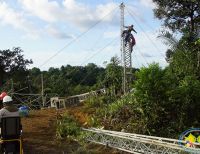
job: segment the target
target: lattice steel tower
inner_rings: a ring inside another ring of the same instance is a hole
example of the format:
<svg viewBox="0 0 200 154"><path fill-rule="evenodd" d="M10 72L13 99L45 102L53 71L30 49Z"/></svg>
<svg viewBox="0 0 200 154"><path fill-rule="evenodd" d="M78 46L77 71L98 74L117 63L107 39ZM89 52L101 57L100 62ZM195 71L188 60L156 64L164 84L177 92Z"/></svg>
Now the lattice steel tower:
<svg viewBox="0 0 200 154"><path fill-rule="evenodd" d="M130 89L130 85L132 78L132 71L131 73L132 67L132 59L131 54L132 52L131 47L132 49L131 45L132 44L128 42L125 47L124 39L125 38L121 37L121 61L123 69L122 87L124 94L128 93ZM121 34L123 33L124 27L124 10L125 6L124 3L121 3L120 7L121 11Z"/></svg>

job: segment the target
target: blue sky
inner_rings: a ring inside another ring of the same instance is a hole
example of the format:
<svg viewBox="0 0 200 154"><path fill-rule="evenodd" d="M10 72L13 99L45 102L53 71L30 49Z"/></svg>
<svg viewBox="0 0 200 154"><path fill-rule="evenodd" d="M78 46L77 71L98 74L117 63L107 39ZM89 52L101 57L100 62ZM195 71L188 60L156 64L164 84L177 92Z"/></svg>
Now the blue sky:
<svg viewBox="0 0 200 154"><path fill-rule="evenodd" d="M85 65L92 62L100 66L105 66L102 64L106 61L109 62L110 58L116 55L120 58L120 13L119 4L122 2L119 0L0 0L0 49L11 49L14 47L21 47L24 52L25 59L26 58L32 59L34 63L30 67L38 67L44 71L50 67L58 67L69 64L72 65ZM157 62L162 66L166 66L165 57L166 46L157 37L161 28L161 21L159 21L154 17L153 12L154 5L151 0L125 0L125 25L133 24L138 33L134 35L136 39L136 45L132 54L133 66L138 68L142 66L146 66L150 63ZM99 22L96 26L92 26L98 22Z"/></svg>

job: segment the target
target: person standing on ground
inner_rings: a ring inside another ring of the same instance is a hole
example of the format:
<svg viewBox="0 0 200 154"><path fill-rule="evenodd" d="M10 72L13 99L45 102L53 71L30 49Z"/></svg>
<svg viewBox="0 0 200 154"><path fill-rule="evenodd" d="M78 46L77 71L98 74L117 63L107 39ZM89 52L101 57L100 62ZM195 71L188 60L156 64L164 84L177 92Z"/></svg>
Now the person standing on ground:
<svg viewBox="0 0 200 154"><path fill-rule="evenodd" d="M1 119L5 117L20 117L19 111L17 107L13 104L13 101L11 97L9 96L5 96L3 99L3 106L4 106L0 111L0 121L1 123ZM15 151L14 154L19 154L20 149L19 146L19 142L14 140L12 144L5 143L7 142L3 143L2 144L0 148L1 149L0 153L1 152L7 153L7 150L11 150L11 149ZM22 126L19 127L21 127L20 129L22 130ZM9 151L8 153L10 153Z"/></svg>

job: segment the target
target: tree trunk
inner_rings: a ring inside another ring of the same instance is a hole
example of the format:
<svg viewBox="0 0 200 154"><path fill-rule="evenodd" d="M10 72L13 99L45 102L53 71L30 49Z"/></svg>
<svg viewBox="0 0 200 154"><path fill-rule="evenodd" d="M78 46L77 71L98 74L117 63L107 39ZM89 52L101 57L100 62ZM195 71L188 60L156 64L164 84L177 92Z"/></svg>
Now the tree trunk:
<svg viewBox="0 0 200 154"><path fill-rule="evenodd" d="M192 36L195 30L195 28L194 23L195 25L194 18L194 7L192 3L191 6L192 4L191 8L192 6L190 16L191 20L190 18L191 22L190 20L191 28L191 34Z"/></svg>
<svg viewBox="0 0 200 154"><path fill-rule="evenodd" d="M2 67L0 67L0 88L3 84L4 71Z"/></svg>

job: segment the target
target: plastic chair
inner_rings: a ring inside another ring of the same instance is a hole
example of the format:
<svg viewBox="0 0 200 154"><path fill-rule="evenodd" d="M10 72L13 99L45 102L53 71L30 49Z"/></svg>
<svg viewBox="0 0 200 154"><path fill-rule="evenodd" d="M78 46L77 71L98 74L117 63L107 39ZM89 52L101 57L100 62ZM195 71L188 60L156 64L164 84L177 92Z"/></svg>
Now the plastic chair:
<svg viewBox="0 0 200 154"><path fill-rule="evenodd" d="M1 119L1 136L0 141L2 148L1 147L2 152L10 154L11 153L15 154L20 153L18 154L23 154L22 142L22 138L21 134L22 130L21 120L20 117L4 117L2 118Z"/></svg>

